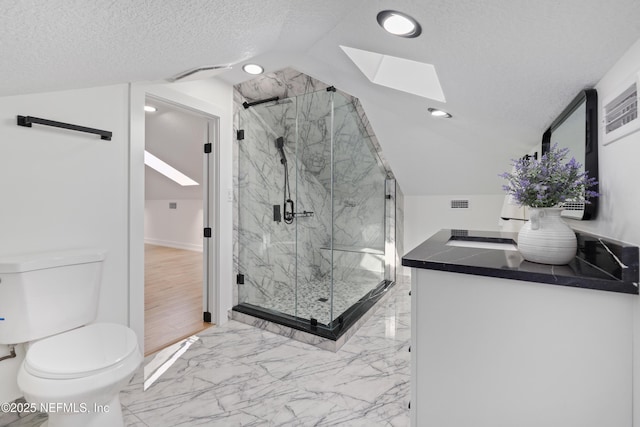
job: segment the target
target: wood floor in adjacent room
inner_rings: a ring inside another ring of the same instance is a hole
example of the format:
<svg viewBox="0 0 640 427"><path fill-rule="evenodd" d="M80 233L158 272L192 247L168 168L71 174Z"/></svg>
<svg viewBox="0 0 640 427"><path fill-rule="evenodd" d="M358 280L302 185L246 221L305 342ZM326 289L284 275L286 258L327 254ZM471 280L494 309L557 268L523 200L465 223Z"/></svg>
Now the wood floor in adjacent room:
<svg viewBox="0 0 640 427"><path fill-rule="evenodd" d="M203 275L203 252L184 250L155 245L145 244L145 333L144 352L146 356L205 329L212 325L202 321L203 311L202 303Z"/></svg>

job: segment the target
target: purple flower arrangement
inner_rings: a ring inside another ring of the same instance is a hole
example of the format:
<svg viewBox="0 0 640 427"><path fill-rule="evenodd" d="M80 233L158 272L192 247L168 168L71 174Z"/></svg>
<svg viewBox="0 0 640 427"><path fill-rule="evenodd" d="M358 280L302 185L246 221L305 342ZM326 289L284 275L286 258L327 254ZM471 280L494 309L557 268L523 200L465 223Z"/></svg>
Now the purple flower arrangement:
<svg viewBox="0 0 640 427"><path fill-rule="evenodd" d="M507 184L503 185L503 189L514 198L518 204L535 208L562 206L565 201L575 201L589 203L589 198L598 197L599 193L589 189L599 183L596 179L588 177L588 171L581 171L582 165L572 158L566 163L564 162L570 149L566 148L559 149L556 143L539 161L527 156L521 159L512 160L513 172L498 175L507 180Z"/></svg>

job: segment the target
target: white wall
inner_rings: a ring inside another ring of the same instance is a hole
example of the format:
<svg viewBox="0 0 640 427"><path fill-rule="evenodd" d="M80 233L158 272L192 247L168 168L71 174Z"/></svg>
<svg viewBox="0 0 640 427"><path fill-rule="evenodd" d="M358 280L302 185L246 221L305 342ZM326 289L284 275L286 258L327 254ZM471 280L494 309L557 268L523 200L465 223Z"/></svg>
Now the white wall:
<svg viewBox="0 0 640 427"><path fill-rule="evenodd" d="M145 200L144 229L145 243L195 251L202 251L203 239L203 199L192 200L186 199L179 200L173 199L168 200ZM170 209L170 203L176 203L176 209Z"/></svg>
<svg viewBox="0 0 640 427"><path fill-rule="evenodd" d="M0 216L0 255L79 247L98 247L108 250L101 290L98 320L128 324L128 197L127 193L128 141L128 89L127 84L107 87L0 98L0 133L2 140L0 147L0 193L2 197ZM113 140L105 141L94 135L38 125L28 128L16 126L16 115L26 115L112 131ZM17 362L0 362L0 402L10 401L20 396L15 382ZM0 356L6 353L4 346L0 346ZM0 300L0 311L6 302Z"/></svg>
<svg viewBox="0 0 640 427"><path fill-rule="evenodd" d="M405 203L404 248L405 254L441 229L457 229L498 230L500 214L504 200L504 193L495 195L465 195L443 196L439 195L429 196L411 196L405 195ZM469 209L451 209L451 200L469 200ZM502 172L497 170L496 174Z"/></svg>
<svg viewBox="0 0 640 427"><path fill-rule="evenodd" d="M599 168L601 197L597 219L592 221L571 221L572 227L640 246L640 132L633 133L606 146L602 146L602 124L600 124ZM596 86L600 107L603 101L618 91L619 85L631 75L640 71L640 39L629 50L619 61L601 80ZM640 297L637 297L634 304L634 413L634 425L640 426L640 357ZM599 114L602 120L601 108Z"/></svg>

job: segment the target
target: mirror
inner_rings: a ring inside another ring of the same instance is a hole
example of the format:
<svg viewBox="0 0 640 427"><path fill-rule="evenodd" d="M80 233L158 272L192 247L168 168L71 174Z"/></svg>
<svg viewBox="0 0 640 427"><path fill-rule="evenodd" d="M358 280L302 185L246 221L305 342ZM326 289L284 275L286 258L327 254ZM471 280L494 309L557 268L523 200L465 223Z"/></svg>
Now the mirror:
<svg viewBox="0 0 640 427"><path fill-rule="evenodd" d="M565 109L551 125L543 135L542 142L542 154L546 153L556 142L560 148L569 148L569 158L573 157L583 165L583 169L588 171L589 177L595 177L598 181L598 132L597 109L597 93L595 89L588 89L581 92ZM598 198L592 198L588 204L581 202L567 202L561 216L573 219L584 220L594 219L597 213L598 203ZM598 191L597 184L592 190Z"/></svg>

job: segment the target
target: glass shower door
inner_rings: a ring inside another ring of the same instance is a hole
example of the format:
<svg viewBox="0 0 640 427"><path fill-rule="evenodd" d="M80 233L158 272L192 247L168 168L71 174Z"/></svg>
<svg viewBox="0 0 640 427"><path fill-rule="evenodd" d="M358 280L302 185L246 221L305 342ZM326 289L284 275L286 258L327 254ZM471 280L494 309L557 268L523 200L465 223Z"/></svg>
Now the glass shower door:
<svg viewBox="0 0 640 427"><path fill-rule="evenodd" d="M238 303L295 316L296 312L296 237L295 224L286 224L284 210L288 199L294 200L295 195L288 190L295 191L295 120L296 116L295 99L286 99L281 101L254 106L239 112L239 129L244 130L244 139L238 141L238 271L245 283L238 285Z"/></svg>
<svg viewBox="0 0 640 427"><path fill-rule="evenodd" d="M372 298L385 278L385 227L386 173L370 140L366 125L352 100L345 98L341 93L335 93L334 100L333 142L333 170L332 174L333 188L333 263L332 267L333 283L333 320L344 314L359 301Z"/></svg>
<svg viewBox="0 0 640 427"><path fill-rule="evenodd" d="M322 91L297 96L296 195L295 209L297 213L295 218L297 246L297 309L298 317L309 320L312 324L329 325L332 319L333 305L332 268L333 260L331 229L332 225L332 164L331 160L332 116L333 92Z"/></svg>

